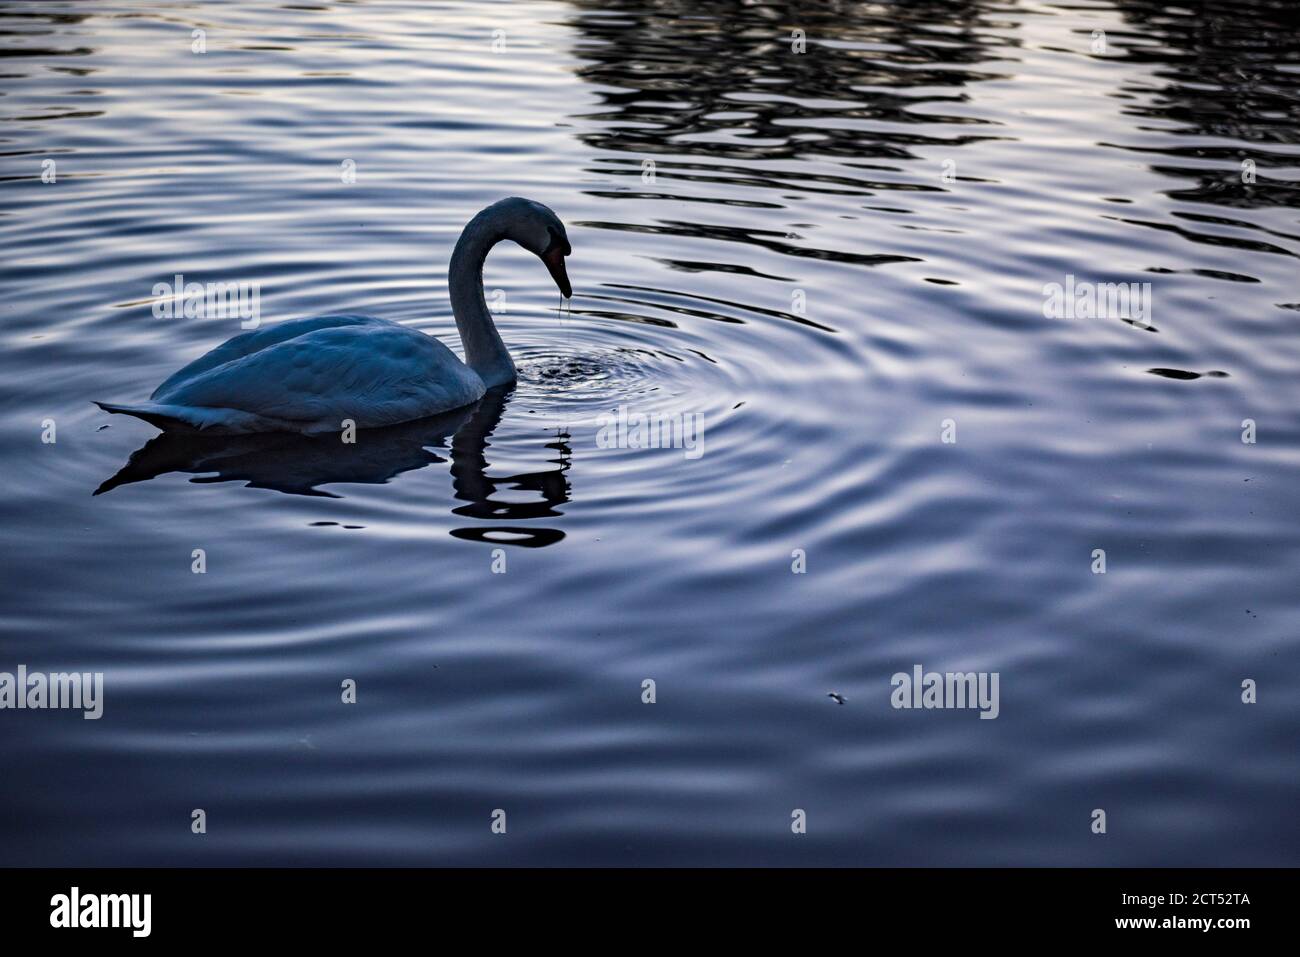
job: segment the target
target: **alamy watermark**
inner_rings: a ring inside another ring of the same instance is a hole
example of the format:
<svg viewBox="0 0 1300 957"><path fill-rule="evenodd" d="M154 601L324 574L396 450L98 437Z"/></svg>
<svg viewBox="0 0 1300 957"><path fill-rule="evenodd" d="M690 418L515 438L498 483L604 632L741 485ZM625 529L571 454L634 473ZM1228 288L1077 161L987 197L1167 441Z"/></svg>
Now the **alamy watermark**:
<svg viewBox="0 0 1300 957"><path fill-rule="evenodd" d="M954 673L925 672L921 664L913 665L912 673L898 672L891 677L891 704L896 709L980 709L980 719L996 719L1000 713L999 692L1000 673L976 672Z"/></svg>
<svg viewBox="0 0 1300 957"><path fill-rule="evenodd" d="M1043 314L1045 318L1117 318L1149 326L1152 314L1151 286L1150 282L1095 282L1077 279L1073 274L1067 274L1064 283L1054 282L1043 285Z"/></svg>
<svg viewBox="0 0 1300 957"><path fill-rule="evenodd" d="M72 886L68 894L57 894L51 897L50 926L54 928L129 928L135 938L149 937L151 931L151 893L105 894L83 893L78 886Z"/></svg>
<svg viewBox="0 0 1300 957"><path fill-rule="evenodd" d="M254 329L260 325L260 282L185 282L184 275L177 273L171 283L161 281L153 286L153 316L161 318L239 319L241 328Z"/></svg>
<svg viewBox="0 0 1300 957"><path fill-rule="evenodd" d="M596 438L597 447L604 449L613 448L646 449L673 448L684 449L685 459L698 459L704 454L704 413L682 413L630 412L626 404L620 404L615 412L603 413L597 419L599 427Z"/></svg>
<svg viewBox="0 0 1300 957"><path fill-rule="evenodd" d="M28 671L26 665L19 664L15 673L0 672L0 709L81 709L84 719L93 720L100 718L103 712L103 673L46 673Z"/></svg>

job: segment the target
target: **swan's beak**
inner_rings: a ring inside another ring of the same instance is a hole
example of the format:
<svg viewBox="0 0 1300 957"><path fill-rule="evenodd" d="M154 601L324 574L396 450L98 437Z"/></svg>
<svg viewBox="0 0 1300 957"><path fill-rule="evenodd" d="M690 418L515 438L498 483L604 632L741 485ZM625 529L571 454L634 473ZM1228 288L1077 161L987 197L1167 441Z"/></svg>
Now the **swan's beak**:
<svg viewBox="0 0 1300 957"><path fill-rule="evenodd" d="M554 281L565 299L572 298L572 288L566 270L564 259L564 250L562 246L556 245L544 253L541 257Z"/></svg>

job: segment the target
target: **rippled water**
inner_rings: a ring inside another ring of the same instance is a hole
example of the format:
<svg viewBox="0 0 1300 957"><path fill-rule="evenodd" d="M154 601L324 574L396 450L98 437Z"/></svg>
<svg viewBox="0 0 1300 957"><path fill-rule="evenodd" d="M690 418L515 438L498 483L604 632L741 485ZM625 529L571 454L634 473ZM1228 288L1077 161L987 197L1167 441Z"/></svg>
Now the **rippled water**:
<svg viewBox="0 0 1300 957"><path fill-rule="evenodd" d="M104 671L105 715L4 711L0 863L427 863L1298 864L1296 751L1300 721L1296 372L1300 361L1300 47L1286 3L750 3L581 1L572 3L8 4L0 11L0 205L4 573L0 669ZM574 300L564 309L539 262L518 248L497 249L485 282L521 374L517 389L462 412L341 442L274 435L195 444L95 409L90 400L141 400L173 370L240 330L234 320L154 318L152 287L173 278L261 283L262 322L357 310L408 324L459 348L446 294L446 263L461 226L484 204L514 193L549 203L569 225ZM914 667L1000 674L1000 717L890 707L890 675ZM1144 320L1045 317L1044 287L1070 278L1152 284ZM704 451L600 447L600 417L623 404L632 412L704 416ZM191 809L207 810L208 834L190 833ZM1094 808L1108 812L1107 835L1090 833ZM792 810L807 811L807 835L791 834ZM1258 682L1258 704L1241 703L1242 680ZM490 832L493 810L508 812L507 835ZM340 703L343 680L357 681L357 704Z"/></svg>

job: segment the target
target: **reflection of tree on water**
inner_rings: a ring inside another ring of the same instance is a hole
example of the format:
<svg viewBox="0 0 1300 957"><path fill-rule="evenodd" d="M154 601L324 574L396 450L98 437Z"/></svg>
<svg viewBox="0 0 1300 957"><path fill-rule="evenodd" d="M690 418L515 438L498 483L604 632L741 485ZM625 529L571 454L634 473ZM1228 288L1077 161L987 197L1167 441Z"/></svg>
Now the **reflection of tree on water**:
<svg viewBox="0 0 1300 957"><path fill-rule="evenodd" d="M1300 39L1293 0L1237 0L1189 5L1183 13L1171 12L1167 4L1150 0L1122 0L1117 8L1130 28L1115 47L1131 63L1148 64L1163 86L1154 92L1148 81L1121 90L1138 101L1125 107L1126 113L1169 135L1169 144L1144 142L1122 148L1169 159L1154 161L1151 168L1164 175L1189 181L1186 187L1166 193L1177 200L1244 209L1300 206L1300 190L1284 178L1269 178L1264 171L1271 167L1290 168L1296 164L1294 147L1300 144L1300 75L1287 67L1300 60ZM1257 168L1252 175L1243 175L1242 161L1248 159ZM1221 160L1219 167L1207 168L1206 160Z"/></svg>
<svg viewBox="0 0 1300 957"><path fill-rule="evenodd" d="M403 473L448 460L431 449L444 448L451 438L451 469L456 498L472 503L455 509L452 513L478 519L513 522L560 516L557 506L567 503L570 487L564 473L570 467L568 436L562 432L546 447L560 451L557 469L500 478L489 478L486 450L506 406L508 391L492 390L476 405L401 425L358 432L356 443L343 443L338 434L318 435L266 434L231 436L161 433L131 455L127 463L95 491L96 496L127 484L147 481L174 472L194 474L196 484L243 480L249 486L300 495L340 497L320 487L335 483L382 484ZM560 529L495 524L455 529L450 534L461 539L534 547L549 545L565 537ZM540 494L541 502L513 503L492 500L503 486Z"/></svg>
<svg viewBox="0 0 1300 957"><path fill-rule="evenodd" d="M970 68L993 59L992 46L1015 46L1016 39L993 34L992 8L986 2L912 2L885 9L876 4L838 0L799 4L743 4L706 0L577 0L571 23L582 37L574 52L584 63L577 74L592 83L606 109L583 117L589 123L580 136L591 147L646 155L681 154L746 161L791 159L809 154L855 160L867 158L914 159L909 147L924 144L958 145L983 137L926 135L915 130L919 125L952 124L966 127L990 123L935 104L965 102L964 84L998 78L995 72ZM744 165L711 172L769 187L764 170ZM812 178L830 191L858 192L856 179ZM793 53L790 38L795 27L807 34L806 53ZM705 169L687 163L683 171Z"/></svg>
<svg viewBox="0 0 1300 957"><path fill-rule="evenodd" d="M946 192L935 176L898 175L932 147L953 148L1001 136L997 121L970 115L967 85L1003 78L991 64L1019 43L987 0L920 0L886 8L864 2L738 3L719 0L573 0L574 56L599 105L579 115L576 135L595 152L592 169L610 185L587 189L588 194L614 200L665 201L672 218L637 222L587 221L587 227L682 237L761 248L787 256L872 266L916 260L892 251L857 252L820 244L792 234L792 223L784 213L810 195L845 197L845 212L854 212L854 202L879 196ZM682 203L769 210L739 224L679 213ZM669 264L692 271L753 272L752 263L669 260ZM802 31L803 52L795 52L796 29Z"/></svg>

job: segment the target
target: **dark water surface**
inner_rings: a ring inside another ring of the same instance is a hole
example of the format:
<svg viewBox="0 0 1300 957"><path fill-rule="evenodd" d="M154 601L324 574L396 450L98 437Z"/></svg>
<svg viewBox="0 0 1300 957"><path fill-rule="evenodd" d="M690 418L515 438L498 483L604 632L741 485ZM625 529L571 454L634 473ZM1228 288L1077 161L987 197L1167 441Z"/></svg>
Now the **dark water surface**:
<svg viewBox="0 0 1300 957"><path fill-rule="evenodd" d="M431 863L1298 864L1300 389L1300 46L1287 3L601 3L9 3L0 8L1 447L4 471L0 669L103 671L104 713L0 711L0 864ZM446 263L461 226L484 204L513 193L549 203L569 224L574 300L565 312L540 263L514 246L494 252L485 279L507 306L496 319L522 373L516 390L458 414L358 439L263 437L195 445L92 407L91 399L138 401L175 369L240 330L236 319L156 319L152 287L172 279L260 283L262 322L356 310L409 324L460 349L446 296ZM890 675L914 667L1000 674L1000 717L890 707ZM633 412L704 415L704 452L599 447L598 417L623 403ZM1145 318L1046 318L1043 287L1069 278L1152 284ZM190 833L193 808L208 812L208 834ZM1259 704L1241 703L1242 680L1258 682ZM791 834L792 810L807 811L807 835ZM1104 837L1089 831L1094 808L1109 816ZM357 681L357 704L340 703L343 680Z"/></svg>

